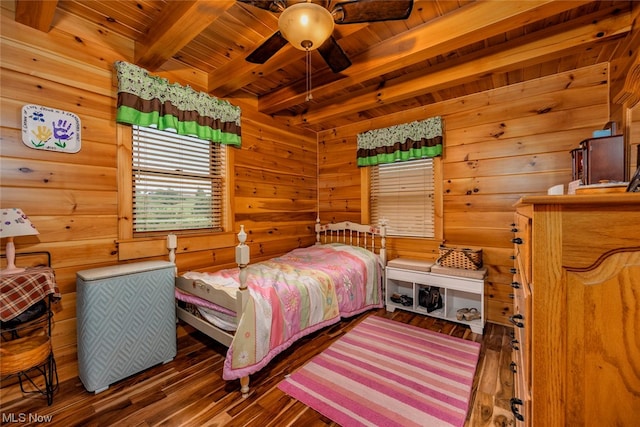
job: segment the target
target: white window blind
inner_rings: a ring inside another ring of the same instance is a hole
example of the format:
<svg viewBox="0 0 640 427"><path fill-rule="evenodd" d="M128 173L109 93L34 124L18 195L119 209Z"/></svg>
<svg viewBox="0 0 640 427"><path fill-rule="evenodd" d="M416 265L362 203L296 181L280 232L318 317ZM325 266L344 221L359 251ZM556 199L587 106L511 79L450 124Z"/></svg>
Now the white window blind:
<svg viewBox="0 0 640 427"><path fill-rule="evenodd" d="M433 158L377 165L370 168L370 194L371 224L378 224L381 219L387 220L387 234L396 236L429 237L433 238L435 234L434 215L434 181Z"/></svg>
<svg viewBox="0 0 640 427"><path fill-rule="evenodd" d="M166 131L143 127L133 126L133 222L134 232L205 229L212 231L222 231L224 205L225 149L223 145Z"/></svg>

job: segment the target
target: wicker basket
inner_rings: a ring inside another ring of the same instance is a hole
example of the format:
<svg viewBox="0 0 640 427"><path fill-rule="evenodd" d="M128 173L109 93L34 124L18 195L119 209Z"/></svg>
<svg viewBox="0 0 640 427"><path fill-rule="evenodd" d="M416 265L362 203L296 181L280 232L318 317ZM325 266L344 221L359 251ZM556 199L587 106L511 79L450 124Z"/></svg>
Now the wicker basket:
<svg viewBox="0 0 640 427"><path fill-rule="evenodd" d="M46 361L51 351L51 342L49 337L45 335L29 337L20 338L2 343L0 350L0 376L4 377L9 375L16 374L42 364Z"/></svg>
<svg viewBox="0 0 640 427"><path fill-rule="evenodd" d="M439 266L471 270L477 270L483 267L482 253L482 249L465 248L449 247L442 244L439 248L439 257L436 262Z"/></svg>

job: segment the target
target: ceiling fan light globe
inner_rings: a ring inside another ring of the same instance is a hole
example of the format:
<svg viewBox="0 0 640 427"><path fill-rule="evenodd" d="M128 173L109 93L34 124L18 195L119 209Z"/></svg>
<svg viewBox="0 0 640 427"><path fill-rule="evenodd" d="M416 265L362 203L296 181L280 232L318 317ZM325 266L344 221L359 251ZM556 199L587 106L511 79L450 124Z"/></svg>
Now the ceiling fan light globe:
<svg viewBox="0 0 640 427"><path fill-rule="evenodd" d="M297 49L305 51L315 50L331 36L334 28L334 21L330 12L322 6L312 3L303 2L305 3L298 3L286 8L280 15L278 24L280 31L287 41L293 45Z"/></svg>

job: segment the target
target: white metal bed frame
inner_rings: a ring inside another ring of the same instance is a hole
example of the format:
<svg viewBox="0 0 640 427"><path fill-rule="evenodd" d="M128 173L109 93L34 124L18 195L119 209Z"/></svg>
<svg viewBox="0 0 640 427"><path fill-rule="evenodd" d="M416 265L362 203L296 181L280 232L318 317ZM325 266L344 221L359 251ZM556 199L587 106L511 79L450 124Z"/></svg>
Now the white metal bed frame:
<svg viewBox="0 0 640 427"><path fill-rule="evenodd" d="M239 243L236 247L236 262L240 270L240 286L234 297L223 291L217 291L200 281L177 276L174 285L180 290L233 311L236 313L236 322L239 322L249 295L246 280L246 268L250 261L249 247L246 243L247 236L242 225L238 237ZM384 224L377 226L364 225L346 221L342 222L322 225L318 220L315 225L316 237L316 244L340 243L364 248L373 252L377 250L383 265L386 265L386 228ZM229 348L233 339L234 333L219 328L176 305L177 317L181 320ZM247 397L249 392L249 376L240 379L242 397ZM175 260L175 246L169 249L169 260ZM376 240L379 240L379 246L376 246Z"/></svg>

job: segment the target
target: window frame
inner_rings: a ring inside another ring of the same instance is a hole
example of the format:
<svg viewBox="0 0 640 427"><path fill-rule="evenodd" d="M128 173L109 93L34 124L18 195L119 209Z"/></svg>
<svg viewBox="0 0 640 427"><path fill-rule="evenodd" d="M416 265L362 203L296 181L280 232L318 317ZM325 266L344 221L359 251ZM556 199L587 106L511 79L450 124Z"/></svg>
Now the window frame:
<svg viewBox="0 0 640 427"><path fill-rule="evenodd" d="M442 156L433 157L434 199L434 237L404 236L388 235L387 238L398 239L418 239L432 241L442 241L444 233L443 230L443 185L442 162ZM362 223L369 224L371 221L371 189L370 170L366 167L360 167L361 189L361 219ZM374 226L380 224L370 224Z"/></svg>
<svg viewBox="0 0 640 427"><path fill-rule="evenodd" d="M118 235L119 243L127 242L133 240L142 240L155 237L164 237L171 233L179 235L202 236L208 241L212 235L236 235L228 230L233 230L233 210L231 189L234 185L234 175L231 171L234 164L234 152L233 147L226 147L224 168L226 172L223 194L223 212L221 220L222 231L215 231L202 229L186 230L176 230L141 232L133 232L133 166L132 162L133 148L133 126L117 124L117 137L118 141L117 148L118 188Z"/></svg>
<svg viewBox="0 0 640 427"><path fill-rule="evenodd" d="M159 233L219 232L223 231L225 209L224 196L226 189L226 146L201 139L182 135L172 132L132 125L133 139L133 189L134 236L144 236ZM201 192L203 188L209 194L203 199L209 202L204 206L188 196L190 191ZM168 204L175 204L175 210L162 208ZM166 188L175 188L178 192L165 193ZM199 205L203 206L203 210L190 212ZM178 165L177 170L172 165Z"/></svg>

